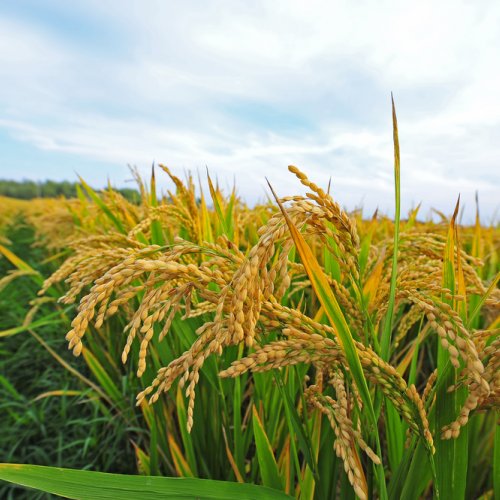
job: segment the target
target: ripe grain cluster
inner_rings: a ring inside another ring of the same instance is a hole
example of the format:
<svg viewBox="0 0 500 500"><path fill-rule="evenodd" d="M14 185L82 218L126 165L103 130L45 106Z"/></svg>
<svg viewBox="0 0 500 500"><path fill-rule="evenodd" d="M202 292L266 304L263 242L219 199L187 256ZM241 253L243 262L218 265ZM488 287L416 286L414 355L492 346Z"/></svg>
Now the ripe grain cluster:
<svg viewBox="0 0 500 500"><path fill-rule="evenodd" d="M498 287L499 228L481 226L459 227L456 213L437 222L419 220L418 208L401 221L395 238L395 222L376 213L368 220L361 212L348 213L324 190L293 165L288 169L307 190L306 195L287 196L250 209L233 193L227 197L210 181L209 201L189 177L185 183L163 166L176 190L157 197L154 173L149 187L137 176L142 196L141 204L133 205L111 189L99 196L83 183L80 199L24 206L25 217L37 228L40 246L45 244L54 255L64 250L57 269L42 283L41 297L56 289L65 308L76 304L66 338L76 357L83 353L92 370L98 362L116 386L121 372L139 377L137 400L152 438L136 454L141 470L178 474L220 477L225 463L226 479L262 483L305 498L328 498L345 491L349 482L358 497L410 498L413 493L448 497L446 491L455 491L460 496L473 490L462 453L472 448L471 438L483 432L487 440L475 457L492 467L490 456L500 404L500 291ZM204 427L215 429L217 448L207 449L201 441ZM488 474L480 487L492 489L492 474ZM423 460L424 473L418 473L414 460ZM446 441L459 443L451 453ZM0 281L6 284L17 277L13 274ZM215 457L197 456L196 450Z"/></svg>

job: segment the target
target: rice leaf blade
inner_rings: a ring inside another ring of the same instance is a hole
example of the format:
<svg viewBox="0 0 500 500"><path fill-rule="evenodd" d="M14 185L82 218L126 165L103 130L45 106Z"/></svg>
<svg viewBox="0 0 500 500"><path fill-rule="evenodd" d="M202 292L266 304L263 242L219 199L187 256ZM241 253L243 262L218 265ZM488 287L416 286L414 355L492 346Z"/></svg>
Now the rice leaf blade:
<svg viewBox="0 0 500 500"><path fill-rule="evenodd" d="M385 361L389 360L390 354L391 337L396 293L397 268L399 239L400 217L400 155L398 129L396 112L393 98L391 93L392 109L393 131L394 153L394 171L395 193L395 205L394 236L391 276L388 305L384 323L381 341L381 356Z"/></svg>
<svg viewBox="0 0 500 500"><path fill-rule="evenodd" d="M278 490L283 490L283 486L274 454L269 440L256 409L253 405L252 412L252 419L257 457L260 469L263 485Z"/></svg>
<svg viewBox="0 0 500 500"><path fill-rule="evenodd" d="M73 499L86 500L134 500L138 498L157 500L168 498L187 499L191 498L208 499L233 500L237 498L246 498L250 500L270 500L291 498L282 492L265 487L251 484L244 484L204 479L122 475L82 470L77 470L43 466L12 464L0 464L0 479L31 488Z"/></svg>
<svg viewBox="0 0 500 500"><path fill-rule="evenodd" d="M456 438L446 440L440 438L436 440L436 466L437 482L436 486L440 492L452 498L464 498L465 494L467 471L467 427L461 429L460 435ZM456 384L458 375L455 367L445 372L445 368L449 362L449 353L438 343L438 377L441 384L436 393L435 432L439 435L444 426L455 420L465 399L465 388L458 389L449 393L447 388ZM456 223L459 207L459 199L449 225L443 260L443 286L449 290L453 296L458 285L458 278L455 274L456 265L455 256L455 247L457 234ZM450 305L456 309L456 304L453 300Z"/></svg>
<svg viewBox="0 0 500 500"><path fill-rule="evenodd" d="M80 182L85 190L89 196L94 202L103 212L113 224L120 233L125 234L127 233L122 223L103 201L97 193L79 176Z"/></svg>

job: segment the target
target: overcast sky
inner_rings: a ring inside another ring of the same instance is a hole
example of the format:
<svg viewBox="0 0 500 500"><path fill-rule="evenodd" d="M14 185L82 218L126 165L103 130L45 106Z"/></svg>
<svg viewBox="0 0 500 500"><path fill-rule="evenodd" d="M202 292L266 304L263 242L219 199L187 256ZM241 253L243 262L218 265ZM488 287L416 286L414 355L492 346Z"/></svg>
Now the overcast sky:
<svg viewBox="0 0 500 500"><path fill-rule="evenodd" d="M108 177L117 186L130 185L127 164L135 164L146 175L153 161L168 164L176 174L208 168L223 186L231 186L235 177L239 194L251 203L266 197L265 175L282 196L302 191L286 168L289 163L301 167L316 183L326 186L331 176L333 196L349 209L362 204L368 213L378 207L390 214L393 204L393 163L390 92L394 92L399 120L402 163L402 193L404 210L422 201L424 216L432 206L449 214L460 192L470 219L474 210L474 192L478 189L483 219L488 223L500 204L500 1L465 2L269 1L51 1L1 0L0 5L0 178L61 179L76 180L76 172L97 188L104 185Z"/></svg>

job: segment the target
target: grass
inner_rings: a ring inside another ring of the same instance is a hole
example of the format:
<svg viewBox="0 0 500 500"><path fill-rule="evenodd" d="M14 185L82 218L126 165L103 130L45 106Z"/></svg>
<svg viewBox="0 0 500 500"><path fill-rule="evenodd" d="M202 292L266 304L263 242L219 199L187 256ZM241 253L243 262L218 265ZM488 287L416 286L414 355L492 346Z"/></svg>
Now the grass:
<svg viewBox="0 0 500 500"><path fill-rule="evenodd" d="M396 116L393 112L395 159L396 219L345 212L332 197L295 166L289 169L307 189L306 196L277 197L275 202L249 209L233 192L226 197L209 176L209 199L197 189L191 177L183 182L162 166L176 188L159 197L154 172L148 185L136 175L142 203L133 205L112 190L98 194L82 181L78 199L15 206L4 225L18 212L36 231L37 246L18 244L22 236L5 232L4 257L20 271L0 297L16 307L7 307L1 347L19 359L4 359L12 379L35 347L50 359L53 368L28 366L42 375L32 377L39 386L5 394L3 398L9 408L39 392L50 393L38 400L40 422L62 404L67 416L58 418L58 431L38 448L60 451L46 457L50 465L111 471L119 465L108 458L120 452L120 472L135 470L144 476L175 476L227 481L230 493L232 483L255 483L290 496L313 499L344 498L476 498L492 496L498 469L499 350L498 227L490 226L459 227L456 215L438 222L418 220L418 207L405 219L400 216L399 181L399 147ZM21 468L24 484L47 489L43 479L51 470ZM32 325L18 328L43 280ZM19 458L9 454L5 460L36 463L27 448ZM61 348L61 328L76 359L68 359ZM5 294L23 280L24 299ZM106 445L100 454L85 442L92 437ZM188 487L217 489L219 483L198 483L193 478ZM12 467L0 465L0 476L13 482ZM80 461L71 462L61 450L73 450ZM69 414L75 407L84 408L76 422ZM179 484L166 481L164 493ZM19 423L30 417L18 412Z"/></svg>
<svg viewBox="0 0 500 500"><path fill-rule="evenodd" d="M111 424L108 416L96 402L92 392L61 367L33 335L27 333L6 337L1 341L0 360L0 405L2 436L0 444L0 455L5 462L21 463L131 473L136 467L126 457L132 454L128 440L128 429L118 423ZM38 286L28 277L21 277L0 295L0 324L2 330L17 326L23 321L31 299L36 296ZM44 248L34 247L34 228L24 224L21 219L15 218L12 225L5 228L5 235L13 244L10 249L24 261L46 272L48 267L39 265L46 255ZM47 346L61 354L65 360L75 364L65 352L64 341L58 326L50 324L37 330ZM46 498L45 494L34 495L4 482L0 487L0 497L5 498ZM14 267L3 258L0 262L0 275L6 275ZM78 369L85 371L84 363L76 362Z"/></svg>

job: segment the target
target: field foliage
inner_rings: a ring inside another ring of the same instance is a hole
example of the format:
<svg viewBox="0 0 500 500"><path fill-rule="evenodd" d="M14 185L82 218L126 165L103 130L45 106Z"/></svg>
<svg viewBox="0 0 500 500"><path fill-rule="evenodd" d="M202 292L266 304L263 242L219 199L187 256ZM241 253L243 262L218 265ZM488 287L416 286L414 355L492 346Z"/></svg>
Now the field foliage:
<svg viewBox="0 0 500 500"><path fill-rule="evenodd" d="M399 148L394 115L396 220L377 214L348 213L337 204L326 188L319 187L295 166L288 169L307 190L305 196L278 196L261 205L249 208L235 193L224 194L209 176L209 192L202 192L190 176L184 182L161 164L147 184L136 174L141 203L131 203L113 189L97 194L81 179L76 198L24 201L0 199L2 332L2 403L15 432L27 432L21 421L27 418L47 419L50 411L58 425L35 450L26 445L22 454L3 448L5 461L157 476L172 476L264 485L267 489L227 490L220 483L154 482L163 495L197 491L202 499L235 495L313 498L490 498L500 491L500 433L498 424L500 396L499 227L481 225L478 209L474 226L459 225L459 201L452 216L440 215L441 221L420 220L418 207L402 218L399 213ZM0 465L0 479L82 499L74 490L57 490L57 485L77 482L79 491L100 479L115 499L149 487L138 478L80 477L75 473ZM172 190L159 196L155 178L160 173L170 178ZM27 417L33 399L47 402L35 417ZM69 358L60 344L63 336L78 359ZM26 244L20 244L19 226L31 233ZM46 359L47 366L38 366L32 352ZM74 414L75 400L82 410Z"/></svg>

